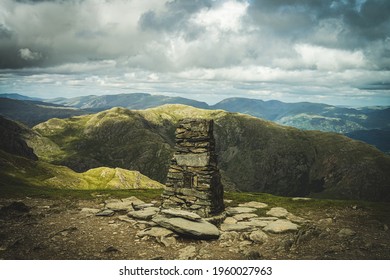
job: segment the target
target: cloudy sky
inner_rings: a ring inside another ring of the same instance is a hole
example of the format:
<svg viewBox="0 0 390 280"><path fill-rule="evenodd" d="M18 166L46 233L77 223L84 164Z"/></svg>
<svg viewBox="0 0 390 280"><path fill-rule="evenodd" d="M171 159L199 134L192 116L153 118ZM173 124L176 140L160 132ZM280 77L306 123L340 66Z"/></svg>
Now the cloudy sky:
<svg viewBox="0 0 390 280"><path fill-rule="evenodd" d="M228 97L237 96L267 100L274 99L290 102L308 101L351 106L390 105L390 0L141 0L0 0L0 93L15 92L36 97L71 97L80 95L143 92L186 97L213 103Z"/></svg>

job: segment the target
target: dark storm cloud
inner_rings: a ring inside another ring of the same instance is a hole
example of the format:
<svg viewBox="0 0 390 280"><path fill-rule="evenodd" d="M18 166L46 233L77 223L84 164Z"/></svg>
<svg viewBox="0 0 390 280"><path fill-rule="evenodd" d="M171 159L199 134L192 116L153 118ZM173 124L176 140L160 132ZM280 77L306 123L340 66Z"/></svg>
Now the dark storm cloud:
<svg viewBox="0 0 390 280"><path fill-rule="evenodd" d="M192 1L182 0L176 0L174 1L165 3L166 11L159 12L152 10L150 10L142 14L139 20L139 25L141 29L146 31L153 30L159 32L163 31L166 32L180 33L188 40L195 39L203 29L192 25L188 20L191 16L202 9L207 9L213 6L213 0L196 0Z"/></svg>

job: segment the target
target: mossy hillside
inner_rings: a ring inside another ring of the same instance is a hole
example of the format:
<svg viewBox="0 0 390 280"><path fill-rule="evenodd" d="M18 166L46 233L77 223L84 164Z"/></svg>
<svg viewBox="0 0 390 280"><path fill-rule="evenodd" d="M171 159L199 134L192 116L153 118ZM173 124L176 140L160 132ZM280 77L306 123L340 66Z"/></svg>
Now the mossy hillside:
<svg viewBox="0 0 390 280"><path fill-rule="evenodd" d="M131 171L119 168L111 168L103 167L89 170L83 173L78 173L64 166L59 166L48 163L38 161L34 161L21 157L9 154L0 150L1 160L0 164L1 168L0 174L2 179L1 185L18 185L65 189L92 190L115 189L140 189L145 188L158 189L164 187L159 183L152 180L136 171Z"/></svg>
<svg viewBox="0 0 390 280"><path fill-rule="evenodd" d="M117 108L102 112L98 114L64 120L70 128L48 126L45 122L34 128L42 135L47 137L60 146L66 155L58 162L82 171L98 166L107 166L138 170L150 177L164 183L174 146L174 131L178 121L185 117L212 118L215 122L215 131L216 145L223 182L228 189L263 192L280 195L297 196L315 196L357 199L380 200L390 200L389 190L390 182L390 158L373 147L337 134L312 131L303 131L293 128L279 125L250 116L218 110L204 110L182 105L167 105L156 108L136 111ZM70 137L71 143L63 142L66 137ZM69 135L72 130L78 131Z"/></svg>

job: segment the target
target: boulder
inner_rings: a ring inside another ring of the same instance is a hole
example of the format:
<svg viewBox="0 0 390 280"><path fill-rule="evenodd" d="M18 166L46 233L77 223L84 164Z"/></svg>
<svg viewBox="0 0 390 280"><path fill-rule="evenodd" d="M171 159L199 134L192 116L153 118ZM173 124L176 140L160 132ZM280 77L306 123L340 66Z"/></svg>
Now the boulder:
<svg viewBox="0 0 390 280"><path fill-rule="evenodd" d="M291 231L297 231L298 229L298 225L295 224L288 220L284 219L282 220L277 220L270 223L262 229L265 231L273 233L283 233Z"/></svg>
<svg viewBox="0 0 390 280"><path fill-rule="evenodd" d="M214 225L210 223L203 220L195 221L190 220L179 217L175 217L171 218L160 215L157 215L151 220L162 227L169 229L179 234L199 239L207 239L218 238L220 234L218 228Z"/></svg>

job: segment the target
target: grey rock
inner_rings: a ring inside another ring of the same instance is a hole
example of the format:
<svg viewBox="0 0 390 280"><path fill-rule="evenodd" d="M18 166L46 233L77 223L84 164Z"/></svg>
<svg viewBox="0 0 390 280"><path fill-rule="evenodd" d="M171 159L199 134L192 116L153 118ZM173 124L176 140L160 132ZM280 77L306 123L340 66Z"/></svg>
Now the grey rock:
<svg viewBox="0 0 390 280"><path fill-rule="evenodd" d="M280 207L273 207L275 208L271 208L268 212L266 212L267 215L280 218L285 217L286 217L289 212L284 208Z"/></svg>
<svg viewBox="0 0 390 280"><path fill-rule="evenodd" d="M204 153L200 154L175 154L174 157L176 160L178 165L187 166L198 167L207 166L209 163L210 159L208 154L207 153Z"/></svg>
<svg viewBox="0 0 390 280"><path fill-rule="evenodd" d="M268 205L267 204L255 201L252 201L244 203L237 205L240 207L250 207L260 209L268 207Z"/></svg>
<svg viewBox="0 0 390 280"><path fill-rule="evenodd" d="M227 231L229 232L224 232L220 235L219 240L222 241L227 241L238 240L240 235L239 234L238 232L234 231Z"/></svg>
<svg viewBox="0 0 390 280"><path fill-rule="evenodd" d="M136 220L130 218L126 215L121 215L117 217L119 219L117 220L123 221L129 223L133 225L137 223L137 221L134 221Z"/></svg>
<svg viewBox="0 0 390 280"><path fill-rule="evenodd" d="M191 212L183 210L177 209L164 209L160 212L169 216L180 217L191 220L198 221L202 219L198 214Z"/></svg>
<svg viewBox="0 0 390 280"><path fill-rule="evenodd" d="M256 211L257 210L256 208L246 207L227 207L226 210L227 214L232 216L238 214L247 213L251 213Z"/></svg>
<svg viewBox="0 0 390 280"><path fill-rule="evenodd" d="M119 199L112 199L105 201L105 208L110 209L114 211L130 211L134 210L131 202L125 202Z"/></svg>
<svg viewBox="0 0 390 280"><path fill-rule="evenodd" d="M105 209L95 214L95 216L113 216L115 213L116 212L110 209Z"/></svg>
<svg viewBox="0 0 390 280"><path fill-rule="evenodd" d="M238 214L233 216L234 219L238 221L240 221L256 217L259 217L256 214L252 213L245 213L241 214Z"/></svg>
<svg viewBox="0 0 390 280"><path fill-rule="evenodd" d="M166 237L162 236L164 237L161 237L158 241L166 247L169 247L174 245L178 242L176 242L176 238L174 236L170 236Z"/></svg>
<svg viewBox="0 0 390 280"><path fill-rule="evenodd" d="M297 216L293 215L295 214L288 213L286 216L286 218L294 223L303 223L307 222L307 220L301 217Z"/></svg>
<svg viewBox="0 0 390 280"><path fill-rule="evenodd" d="M257 243L263 244L264 243L268 240L268 237L266 233L265 233L261 230L257 230L252 232L249 234L249 239L254 242Z"/></svg>
<svg viewBox="0 0 390 280"><path fill-rule="evenodd" d="M248 221L249 226L250 225L256 227L260 227L262 228L266 226L273 221L259 219L257 218L253 218Z"/></svg>
<svg viewBox="0 0 390 280"><path fill-rule="evenodd" d="M143 203L145 204L134 205L133 209L134 208L136 210L141 210L149 207L153 207L155 205L152 203Z"/></svg>
<svg viewBox="0 0 390 280"><path fill-rule="evenodd" d="M231 217L227 217L224 221L223 223L226 224L236 224L237 222L237 220L235 218Z"/></svg>
<svg viewBox="0 0 390 280"><path fill-rule="evenodd" d="M146 203L145 202L141 200L134 196L132 196L127 198L122 199L122 202L127 203L131 203L135 206L141 205Z"/></svg>
<svg viewBox="0 0 390 280"><path fill-rule="evenodd" d="M244 231L252 229L252 226L250 225L244 224L240 223L242 224L236 223L238 224L222 224L221 226L221 230L226 232L229 231Z"/></svg>
<svg viewBox="0 0 390 280"><path fill-rule="evenodd" d="M142 210L136 211L131 211L126 214L130 217L143 220L150 220L159 210L159 208L154 207L150 207Z"/></svg>
<svg viewBox="0 0 390 280"><path fill-rule="evenodd" d="M214 225L210 223L203 220L195 221L188 220L180 217L168 218L161 215L157 215L151 220L162 227L170 229L179 234L201 239L207 239L218 238L220 234L218 228Z"/></svg>
<svg viewBox="0 0 390 280"><path fill-rule="evenodd" d="M270 223L265 227L262 229L265 231L273 233L283 233L291 231L297 231L298 229L298 225L295 224L288 220L282 219L284 220L280 220L274 221Z"/></svg>
<svg viewBox="0 0 390 280"><path fill-rule="evenodd" d="M136 235L139 237L149 236L156 237L158 238L171 236L175 234L174 232L168 229L160 227L151 227L146 229L145 229L138 232Z"/></svg>

